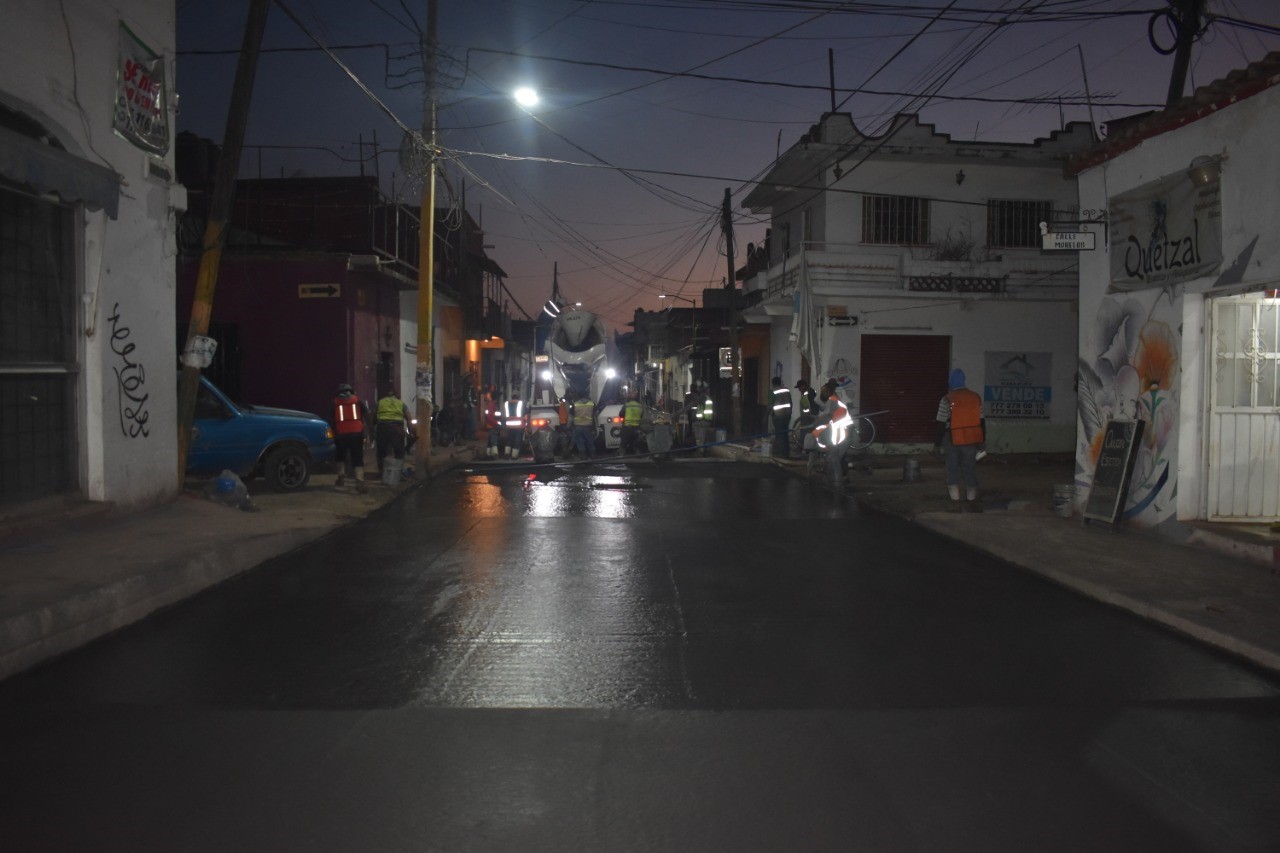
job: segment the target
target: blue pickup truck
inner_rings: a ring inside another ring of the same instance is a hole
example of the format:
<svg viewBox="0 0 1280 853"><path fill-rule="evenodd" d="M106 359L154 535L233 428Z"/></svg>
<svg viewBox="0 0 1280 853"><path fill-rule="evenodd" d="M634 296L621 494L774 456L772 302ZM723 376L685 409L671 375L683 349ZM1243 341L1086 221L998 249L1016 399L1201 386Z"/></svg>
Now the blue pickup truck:
<svg viewBox="0 0 1280 853"><path fill-rule="evenodd" d="M196 402L192 434L188 449L187 470L189 474L216 475L226 468L242 477L262 475L270 487L277 491L293 491L306 485L316 465L331 462L335 455L334 436L329 424L315 415L298 411L239 404L202 376Z"/></svg>

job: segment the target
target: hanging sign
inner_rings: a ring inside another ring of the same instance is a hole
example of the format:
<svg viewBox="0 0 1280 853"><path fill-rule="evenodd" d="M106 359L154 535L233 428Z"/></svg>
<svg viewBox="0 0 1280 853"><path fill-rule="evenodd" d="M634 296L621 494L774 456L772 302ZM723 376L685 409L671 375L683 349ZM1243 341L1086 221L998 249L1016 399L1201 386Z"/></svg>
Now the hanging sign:
<svg viewBox="0 0 1280 853"><path fill-rule="evenodd" d="M113 129L121 136L143 150L162 155L169 151L170 137L167 119L164 57L154 54L122 21L119 26L119 51L117 59L115 105L113 116Z"/></svg>
<svg viewBox="0 0 1280 853"><path fill-rule="evenodd" d="M1093 483L1090 489L1083 515L1086 521L1091 519L1108 522L1114 526L1118 523L1126 502L1132 473L1145 421L1113 421L1107 423L1094 473Z"/></svg>

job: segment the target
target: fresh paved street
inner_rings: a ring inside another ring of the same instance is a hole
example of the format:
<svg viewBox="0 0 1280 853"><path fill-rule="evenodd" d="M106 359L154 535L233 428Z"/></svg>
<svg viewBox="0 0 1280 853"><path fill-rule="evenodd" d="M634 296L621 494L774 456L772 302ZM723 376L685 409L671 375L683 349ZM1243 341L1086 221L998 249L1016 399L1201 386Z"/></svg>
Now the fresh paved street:
<svg viewBox="0 0 1280 853"><path fill-rule="evenodd" d="M480 465L439 479L371 517L62 660L0 684L0 835L20 849L711 850L1275 849L1280 835L1280 683L1211 650L1070 593L896 518L858 514L852 503L768 466L691 461L557 470Z"/></svg>

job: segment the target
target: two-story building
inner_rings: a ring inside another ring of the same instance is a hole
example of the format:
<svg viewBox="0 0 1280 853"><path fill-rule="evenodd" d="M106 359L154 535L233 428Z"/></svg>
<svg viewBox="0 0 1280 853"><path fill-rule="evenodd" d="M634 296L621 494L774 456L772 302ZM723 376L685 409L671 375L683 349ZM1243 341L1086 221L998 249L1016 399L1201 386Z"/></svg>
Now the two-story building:
<svg viewBox="0 0 1280 853"><path fill-rule="evenodd" d="M965 369L971 387L985 395L989 449L1001 452L1070 451L1074 445L1078 263L1075 253L1047 253L1041 249L1041 223L1050 227L1080 219L1075 179L1063 169L1068 157L1095 142L1091 127L1080 122L1031 143L958 141L909 115L899 115L879 137L859 132L848 113L830 113L782 155L741 204L770 218L768 244L753 253L755 274L744 280L747 322L769 325L768 371L761 371L761 383L779 374L788 388L803 376L816 386L833 377L856 408L874 415L878 440L900 446L934 441L936 411L952 367Z"/></svg>
<svg viewBox="0 0 1280 853"><path fill-rule="evenodd" d="M115 0L111 2L14 0L5 3L0 31L0 506L6 514L37 510L51 503L88 500L128 507L155 503L175 495L178 489L174 325L174 220L185 205L185 190L174 181L172 82L175 39L174 0Z"/></svg>

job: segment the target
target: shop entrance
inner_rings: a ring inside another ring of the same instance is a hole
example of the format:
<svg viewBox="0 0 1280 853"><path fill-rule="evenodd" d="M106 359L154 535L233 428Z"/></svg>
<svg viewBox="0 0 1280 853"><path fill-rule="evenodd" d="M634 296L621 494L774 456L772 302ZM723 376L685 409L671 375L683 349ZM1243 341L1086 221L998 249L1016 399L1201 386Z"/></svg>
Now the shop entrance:
<svg viewBox="0 0 1280 853"><path fill-rule="evenodd" d="M1208 340L1211 369L1208 437L1207 518L1216 521L1272 521L1280 519L1280 299L1275 291L1212 299Z"/></svg>

